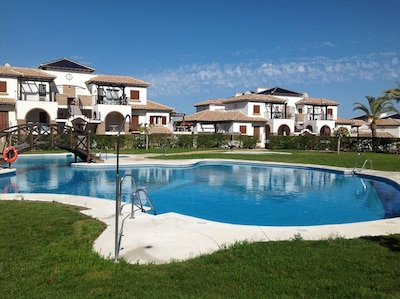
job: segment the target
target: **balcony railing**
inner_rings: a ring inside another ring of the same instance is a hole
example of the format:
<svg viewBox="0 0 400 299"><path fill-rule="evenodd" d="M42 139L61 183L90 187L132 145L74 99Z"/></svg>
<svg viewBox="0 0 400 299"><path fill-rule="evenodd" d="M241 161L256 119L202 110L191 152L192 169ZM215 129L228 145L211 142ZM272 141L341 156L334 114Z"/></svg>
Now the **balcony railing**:
<svg viewBox="0 0 400 299"><path fill-rule="evenodd" d="M316 114L315 112L314 116L311 112L311 114L307 114L307 119L310 120L324 120L322 121L330 120L334 120L333 115L320 114Z"/></svg>
<svg viewBox="0 0 400 299"><path fill-rule="evenodd" d="M264 113L264 115L265 119L294 119L295 117L296 116L292 113L287 113L286 115L282 112L273 112L271 118L271 113L269 112Z"/></svg>
<svg viewBox="0 0 400 299"><path fill-rule="evenodd" d="M115 98L108 98L105 96L96 96L96 103L99 104L116 105L128 105L128 101L125 97L125 100L123 97Z"/></svg>

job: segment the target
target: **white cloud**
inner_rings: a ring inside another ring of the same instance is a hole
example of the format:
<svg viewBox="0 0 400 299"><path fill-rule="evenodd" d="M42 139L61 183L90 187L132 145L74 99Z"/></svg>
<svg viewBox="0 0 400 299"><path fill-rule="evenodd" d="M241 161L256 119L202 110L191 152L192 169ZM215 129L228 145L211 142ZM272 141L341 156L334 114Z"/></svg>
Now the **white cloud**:
<svg viewBox="0 0 400 299"><path fill-rule="evenodd" d="M222 65L218 63L185 65L178 68L165 69L161 72L141 75L146 81L152 82L152 94L156 96L167 95L178 95L193 94L222 89L246 90L255 88L259 86L266 86L297 84L329 83L345 81L361 80L396 79L400 78L397 53L390 52L386 53L373 53L368 55L337 58L319 57L311 57L288 61L256 61Z"/></svg>
<svg viewBox="0 0 400 299"><path fill-rule="evenodd" d="M333 47L336 45L331 42L327 41L326 41L322 43L321 46L322 47L326 48L329 47Z"/></svg>

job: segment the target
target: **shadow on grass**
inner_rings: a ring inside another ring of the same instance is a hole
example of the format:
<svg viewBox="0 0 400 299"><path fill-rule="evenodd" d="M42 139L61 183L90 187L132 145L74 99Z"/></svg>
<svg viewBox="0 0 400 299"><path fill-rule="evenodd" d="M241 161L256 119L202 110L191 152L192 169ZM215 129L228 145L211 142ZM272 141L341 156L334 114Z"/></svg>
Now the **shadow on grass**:
<svg viewBox="0 0 400 299"><path fill-rule="evenodd" d="M360 238L370 241L375 242L384 247L385 247L394 252L400 252L400 240L398 237L394 236L368 236Z"/></svg>

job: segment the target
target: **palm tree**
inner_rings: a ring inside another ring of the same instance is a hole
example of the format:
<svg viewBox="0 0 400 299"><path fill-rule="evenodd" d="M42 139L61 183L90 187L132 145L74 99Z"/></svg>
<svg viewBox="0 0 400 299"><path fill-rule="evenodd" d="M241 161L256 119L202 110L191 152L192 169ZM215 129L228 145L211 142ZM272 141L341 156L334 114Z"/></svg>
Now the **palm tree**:
<svg viewBox="0 0 400 299"><path fill-rule="evenodd" d="M384 94L389 98L389 99L394 100L398 103L400 102L400 82L397 82L398 86L397 88L393 88L386 90Z"/></svg>
<svg viewBox="0 0 400 299"><path fill-rule="evenodd" d="M377 121L383 113L390 112L397 112L397 110L394 106L390 98L386 96L377 98L366 96L369 105L367 106L359 102L354 103L355 107L354 106L353 111L360 110L364 112L366 117L372 133L372 137L377 137L376 131L377 125Z"/></svg>

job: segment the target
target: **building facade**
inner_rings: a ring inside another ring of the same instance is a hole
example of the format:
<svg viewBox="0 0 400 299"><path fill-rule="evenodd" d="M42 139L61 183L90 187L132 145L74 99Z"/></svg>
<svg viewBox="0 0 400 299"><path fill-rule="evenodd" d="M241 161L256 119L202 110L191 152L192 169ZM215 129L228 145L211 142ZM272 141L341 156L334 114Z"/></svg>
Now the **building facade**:
<svg viewBox="0 0 400 299"><path fill-rule="evenodd" d="M0 66L0 129L6 128L31 122L44 124L55 123L83 127L87 124L96 124L96 134L117 134L120 126L128 114L131 121L127 121L121 133L134 132L139 133L143 127L162 127L165 132L171 132L172 128L171 117L175 110L170 107L148 100L147 95L147 89L151 84L129 76L99 75L95 74L95 69L66 58L41 64L38 69L15 67L8 65Z"/></svg>
<svg viewBox="0 0 400 299"><path fill-rule="evenodd" d="M195 104L196 109L196 113L185 117L180 124L180 128L184 124L190 124L189 130L195 133L213 133L244 134L256 137L259 141L258 146L268 146L269 140L271 135L299 135L303 134L322 135L331 135L337 127L336 123L339 103L334 101L321 98L310 98L307 94L295 92L278 87L268 89L263 89L259 88L256 92L251 92L239 93L232 97L228 98L220 98L208 100Z"/></svg>

